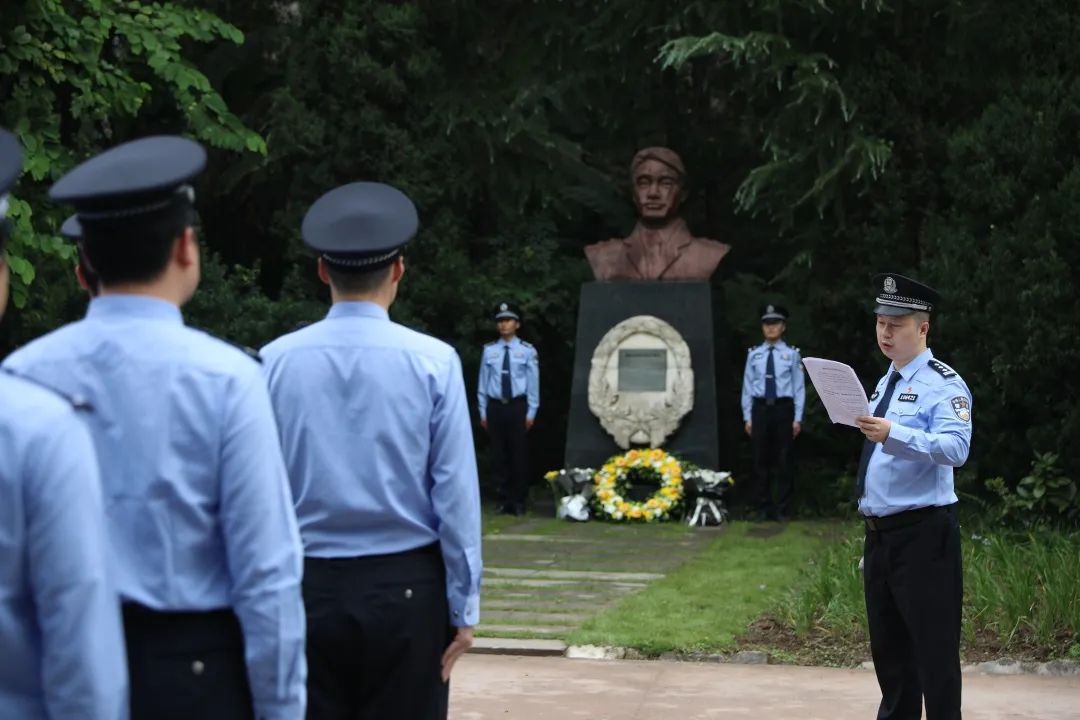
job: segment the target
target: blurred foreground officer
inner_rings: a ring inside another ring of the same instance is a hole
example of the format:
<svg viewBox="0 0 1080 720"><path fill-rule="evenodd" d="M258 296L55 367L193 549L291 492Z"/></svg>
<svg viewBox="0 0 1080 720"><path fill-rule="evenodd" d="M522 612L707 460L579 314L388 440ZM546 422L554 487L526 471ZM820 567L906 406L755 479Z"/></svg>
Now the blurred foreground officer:
<svg viewBox="0 0 1080 720"><path fill-rule="evenodd" d="M96 410L89 420L101 470L112 556L123 606L133 719L303 718L305 706L304 616L300 591L301 548L272 411L258 364L230 345L184 326L179 307L192 296L199 282L199 249L191 227L193 190L186 184L204 168L205 152L197 143L177 137L154 137L123 144L78 166L54 185L50 196L77 209L86 259L99 276L100 295L91 300L86 318L39 339L8 358L8 367L89 401Z"/></svg>
<svg viewBox="0 0 1080 720"><path fill-rule="evenodd" d="M920 719L924 699L928 720L958 720L961 716L961 673L959 655L962 594L961 551L952 471L967 460L972 429L972 397L966 384L954 370L934 358L927 345L931 313L940 296L933 289L898 274L876 276L877 346L893 362L869 399L873 414L856 419L866 438L856 479L857 502L866 524L864 585L873 660L882 695L878 716L880 720Z"/></svg>
<svg viewBox="0 0 1080 720"><path fill-rule="evenodd" d="M485 345L481 361L478 384L478 409L482 427L489 432L492 446L493 471L500 483L500 513L524 515L526 507L528 466L526 435L533 425L539 406L539 370L538 353L533 346L517 337L522 321L521 309L504 301L496 309L494 316L500 340Z"/></svg>
<svg viewBox="0 0 1080 720"><path fill-rule="evenodd" d="M23 720L58 719L119 720L127 707L127 674L118 603L106 569L106 543L100 483L92 443L71 402L38 385L0 371L0 685L0 717ZM9 272L5 257L7 192L20 170L22 153L15 137L0 129L0 319L8 299Z"/></svg>
<svg viewBox="0 0 1080 720"><path fill-rule="evenodd" d="M72 215L65 220L60 229L60 234L63 238L76 246L78 260L75 269L75 273L78 284L92 298L97 296L100 291L100 280L87 261L82 239L82 231L77 215Z"/></svg>
<svg viewBox="0 0 1080 720"><path fill-rule="evenodd" d="M760 310L764 343L749 349L744 372L741 401L745 430L751 436L754 471L754 502L760 519L785 519L790 512L794 486L793 455L793 441L800 433L805 401L805 384L800 352L783 340L788 314L785 308L775 305L767 305ZM775 502L771 486L771 473L776 477Z"/></svg>
<svg viewBox="0 0 1080 720"><path fill-rule="evenodd" d="M392 322L388 314L404 272L403 249L418 229L417 211L406 195L382 183L352 183L326 193L311 207L302 224L303 241L319 253L318 277L330 286L332 306L325 319L277 339L262 350L305 548L304 600L307 611L310 713L312 720L426 720L447 718L449 678L454 663L470 646L478 619L481 564L479 497L473 442L460 361L451 346Z"/></svg>

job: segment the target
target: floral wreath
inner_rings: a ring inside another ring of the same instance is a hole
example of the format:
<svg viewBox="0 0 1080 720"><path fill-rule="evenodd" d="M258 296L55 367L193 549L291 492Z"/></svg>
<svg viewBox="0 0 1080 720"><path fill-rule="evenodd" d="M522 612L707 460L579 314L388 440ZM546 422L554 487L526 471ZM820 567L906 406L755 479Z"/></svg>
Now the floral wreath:
<svg viewBox="0 0 1080 720"><path fill-rule="evenodd" d="M596 514L616 521L639 522L649 522L666 519L681 507L685 492L682 464L673 456L659 449L635 450L610 458L594 476L594 492L591 501ZM634 479L659 485L657 492L644 501L633 501L625 498Z"/></svg>

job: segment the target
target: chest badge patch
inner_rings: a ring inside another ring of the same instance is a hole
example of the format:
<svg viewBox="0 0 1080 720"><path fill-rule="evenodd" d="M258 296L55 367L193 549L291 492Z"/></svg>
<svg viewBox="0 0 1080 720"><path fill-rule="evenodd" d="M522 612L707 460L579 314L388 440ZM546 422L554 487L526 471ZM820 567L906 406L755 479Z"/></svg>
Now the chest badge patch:
<svg viewBox="0 0 1080 720"><path fill-rule="evenodd" d="M876 400L879 397L880 393L876 389L870 397L870 401Z"/></svg>
<svg viewBox="0 0 1080 720"><path fill-rule="evenodd" d="M964 422L970 422L971 418L970 404L967 398L963 396L952 397L951 404L957 417Z"/></svg>
<svg viewBox="0 0 1080 720"><path fill-rule="evenodd" d="M898 396L898 401L903 402L916 402L918 398L918 395L913 393L903 393Z"/></svg>

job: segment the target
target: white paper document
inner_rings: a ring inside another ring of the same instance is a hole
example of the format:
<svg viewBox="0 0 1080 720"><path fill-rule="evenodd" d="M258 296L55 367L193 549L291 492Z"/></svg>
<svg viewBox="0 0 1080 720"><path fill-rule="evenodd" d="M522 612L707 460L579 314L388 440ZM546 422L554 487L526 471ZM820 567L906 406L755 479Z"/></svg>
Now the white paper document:
<svg viewBox="0 0 1080 720"><path fill-rule="evenodd" d="M825 359L808 357L803 359L803 363L818 394L827 411L832 422L856 427L855 417L870 415L866 394L853 368L843 363Z"/></svg>

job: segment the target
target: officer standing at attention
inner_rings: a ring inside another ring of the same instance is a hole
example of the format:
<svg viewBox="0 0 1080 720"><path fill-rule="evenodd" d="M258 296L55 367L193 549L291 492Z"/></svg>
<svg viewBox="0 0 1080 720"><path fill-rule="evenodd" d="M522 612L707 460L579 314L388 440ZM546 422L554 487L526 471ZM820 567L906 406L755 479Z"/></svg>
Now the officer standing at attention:
<svg viewBox="0 0 1080 720"><path fill-rule="evenodd" d="M799 349L788 345L783 339L789 312L783 307L771 304L760 309L764 343L749 349L744 371L741 402L745 431L751 437L754 472L753 499L760 519L785 519L790 514L794 485L792 455L793 441L800 434L805 402L804 374ZM774 501L770 479L771 471L776 475L776 492Z"/></svg>
<svg viewBox="0 0 1080 720"><path fill-rule="evenodd" d="M481 569L480 503L474 449L460 359L452 346L390 321L389 314L405 270L403 250L419 228L416 207L402 192L382 183L356 182L332 190L313 203L302 223L303 241L318 253L318 277L329 286L332 305L325 319L289 333L263 348L264 368L278 422L305 549L304 594L308 624L310 715L311 720L446 719L448 710L449 680L454 663L471 645L478 618Z"/></svg>
<svg viewBox="0 0 1080 720"><path fill-rule="evenodd" d="M301 547L271 405L258 364L230 345L184 326L179 307L193 295L199 282L199 248L192 229L193 191L187 183L205 167L206 153L199 144L179 137L153 137L122 144L85 162L60 179L49 192L53 200L76 207L87 261L99 275L100 294L91 300L86 317L33 342L9 357L4 366L91 403L95 412L87 418L101 471L113 568L121 601L131 687L131 717L136 720L267 718L301 720L305 710L304 616L300 591Z"/></svg>
<svg viewBox="0 0 1080 720"><path fill-rule="evenodd" d="M856 478L857 505L866 522L864 587L873 662L882 694L878 720L906 720L920 717L924 700L928 720L959 720L961 716L961 673L959 655L962 594L961 550L952 469L963 465L968 456L972 427L972 397L966 384L952 368L935 359L927 345L930 317L940 297L933 289L896 273L875 276L878 349L893 362L869 399L873 414L856 419L866 438Z"/></svg>
<svg viewBox="0 0 1080 720"><path fill-rule="evenodd" d="M0 717L33 720L62 717L95 720L117 720L127 708L127 676L119 607L106 567L107 549L99 474L90 436L75 411L90 409L7 372L0 372L0 649ZM0 128L0 319L8 300L9 270L5 260L7 193L21 169L22 150L14 136Z"/></svg>
<svg viewBox="0 0 1080 720"><path fill-rule="evenodd" d="M489 433L492 447L493 473L500 481L500 502L498 512L524 516L526 508L528 468L526 434L533 426L539 407L539 368L538 353L533 346L517 337L523 318L520 308L504 301L495 310L494 317L500 339L485 345L481 360L478 385L478 408L481 425Z"/></svg>

